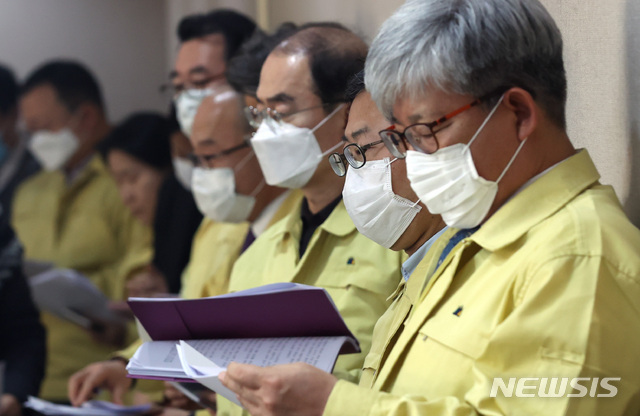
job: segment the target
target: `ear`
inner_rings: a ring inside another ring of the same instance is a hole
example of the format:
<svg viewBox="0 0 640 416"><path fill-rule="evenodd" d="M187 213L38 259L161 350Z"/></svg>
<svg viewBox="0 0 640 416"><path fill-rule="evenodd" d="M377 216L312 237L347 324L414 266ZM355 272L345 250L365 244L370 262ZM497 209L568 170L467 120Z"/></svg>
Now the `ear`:
<svg viewBox="0 0 640 416"><path fill-rule="evenodd" d="M505 92L503 100L504 105L515 114L516 120L516 127L518 135L518 140L522 141L529 137L535 130L538 124L540 114L540 110L530 93L521 88L515 87Z"/></svg>

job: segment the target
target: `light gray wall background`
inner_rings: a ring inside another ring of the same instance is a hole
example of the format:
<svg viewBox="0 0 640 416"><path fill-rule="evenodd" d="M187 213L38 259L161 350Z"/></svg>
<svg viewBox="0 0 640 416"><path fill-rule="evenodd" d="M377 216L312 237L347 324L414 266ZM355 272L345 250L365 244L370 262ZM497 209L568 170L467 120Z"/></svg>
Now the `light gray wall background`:
<svg viewBox="0 0 640 416"><path fill-rule="evenodd" d="M180 18L187 14L209 10L216 7L230 7L244 12L258 20L262 26L271 29L285 21L300 23L308 21L337 20L349 26L370 42L379 26L403 1L399 0L0 0L0 62L11 64L21 76L45 59L61 56L79 58L93 68L102 82L112 120L116 121L132 111L145 108L163 110L168 105L168 98L159 94L157 88L166 79L176 52L175 27ZM569 133L575 145L589 150L601 174L603 183L612 184L631 218L640 225L640 0L541 0L556 20L564 36L569 93L567 113Z"/></svg>
<svg viewBox="0 0 640 416"><path fill-rule="evenodd" d="M148 109L165 110L166 102L158 91L159 84L166 79L165 14L164 2L155 0L0 0L0 62L11 66L19 77L23 77L44 61L54 58L71 58L81 60L93 70L102 85L110 118L116 122L133 110Z"/></svg>

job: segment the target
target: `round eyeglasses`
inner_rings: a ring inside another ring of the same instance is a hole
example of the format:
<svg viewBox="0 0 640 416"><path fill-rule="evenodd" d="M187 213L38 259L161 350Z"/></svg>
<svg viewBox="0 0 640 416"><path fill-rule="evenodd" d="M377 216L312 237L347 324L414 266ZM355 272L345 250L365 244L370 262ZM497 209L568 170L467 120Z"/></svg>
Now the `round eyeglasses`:
<svg viewBox="0 0 640 416"><path fill-rule="evenodd" d="M286 118L299 113L327 106L329 104L322 104L287 113L281 113L276 110L267 107L261 110L253 106L244 107L244 113L250 125L255 129L257 129L265 118L269 118L277 122L279 122Z"/></svg>
<svg viewBox="0 0 640 416"><path fill-rule="evenodd" d="M372 147L384 142L381 140L361 146L355 143L350 144L345 147L342 154L337 152L330 155L329 160L331 166L335 174L341 177L346 175L347 169L347 163L354 168L358 169L364 166L366 162L365 152Z"/></svg>
<svg viewBox="0 0 640 416"><path fill-rule="evenodd" d="M392 126L379 132L379 135L392 155L398 158L405 158L409 144L416 150L429 154L436 152L439 148L439 144L434 128L471 108L476 106L504 89L499 89L474 100L470 103L459 108L445 115L437 120L427 123L417 123L406 127L403 132L395 130L395 126Z"/></svg>

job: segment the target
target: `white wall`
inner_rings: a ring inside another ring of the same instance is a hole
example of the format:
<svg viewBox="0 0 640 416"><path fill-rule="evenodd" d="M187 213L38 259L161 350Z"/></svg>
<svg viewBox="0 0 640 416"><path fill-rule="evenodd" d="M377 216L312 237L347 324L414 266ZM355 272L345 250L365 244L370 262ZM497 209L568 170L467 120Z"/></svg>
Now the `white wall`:
<svg viewBox="0 0 640 416"><path fill-rule="evenodd" d="M81 60L93 70L101 83L110 119L115 122L133 111L143 109L166 110L168 101L158 91L158 86L166 80L165 11L164 4L157 0L0 0L0 62L11 66L21 78L45 60L62 57Z"/></svg>
<svg viewBox="0 0 640 416"><path fill-rule="evenodd" d="M292 21L299 24L311 21L337 21L347 26L365 39L367 43L371 42L381 24L405 1L401 0L332 0L310 1L288 0L268 0L269 25L272 30L283 22Z"/></svg>
<svg viewBox="0 0 640 416"><path fill-rule="evenodd" d="M587 147L602 176L601 182L613 185L627 213L636 224L640 226L640 0L541 0L557 22L563 35L565 50L564 54L568 81L567 121L570 136L576 147ZM319 0L311 1L289 0L268 0L269 25L272 29L284 21L303 22L325 20L336 20L348 26L371 41L382 22L402 4L404 0Z"/></svg>
<svg viewBox="0 0 640 416"><path fill-rule="evenodd" d="M176 30L179 22L184 16L197 13L205 13L216 8L224 8L233 9L245 14L251 18L256 20L256 0L165 0L166 16L165 35L167 55L166 60L166 76L173 67L178 45L178 40L176 34Z"/></svg>

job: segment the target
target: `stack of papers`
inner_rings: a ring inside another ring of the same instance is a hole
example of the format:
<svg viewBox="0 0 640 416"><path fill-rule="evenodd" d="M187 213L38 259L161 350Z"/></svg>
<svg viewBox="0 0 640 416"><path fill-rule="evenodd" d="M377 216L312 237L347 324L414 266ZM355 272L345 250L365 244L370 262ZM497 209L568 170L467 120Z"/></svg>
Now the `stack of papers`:
<svg viewBox="0 0 640 416"><path fill-rule="evenodd" d="M225 371L230 362L246 363L263 367L298 362L304 362L330 373L339 354L360 352L358 341L348 329L327 292L323 288L290 283L279 283L216 297L188 300L141 298L129 299L131 309L154 341L145 343L139 348L127 366L130 377L186 382L198 382L217 393L238 404L236 396L222 385L218 379L220 372Z"/></svg>
<svg viewBox="0 0 640 416"><path fill-rule="evenodd" d="M119 322L122 318L108 308L108 299L89 279L74 270L64 269L52 269L36 275L28 279L34 301L40 310L48 312L79 325L87 329L91 327L92 322Z"/></svg>
<svg viewBox="0 0 640 416"><path fill-rule="evenodd" d="M101 401L93 401L87 402L81 407L76 407L56 404L30 396L24 406L30 408L44 415L57 416L75 415L82 416L105 416L128 415L141 415L147 412L151 409L151 404L139 406L122 406L107 402Z"/></svg>

